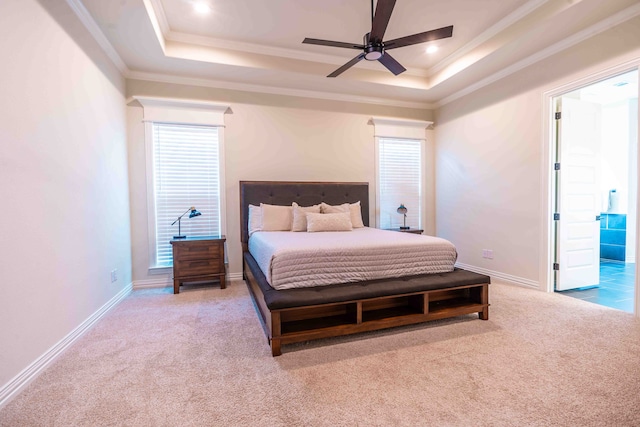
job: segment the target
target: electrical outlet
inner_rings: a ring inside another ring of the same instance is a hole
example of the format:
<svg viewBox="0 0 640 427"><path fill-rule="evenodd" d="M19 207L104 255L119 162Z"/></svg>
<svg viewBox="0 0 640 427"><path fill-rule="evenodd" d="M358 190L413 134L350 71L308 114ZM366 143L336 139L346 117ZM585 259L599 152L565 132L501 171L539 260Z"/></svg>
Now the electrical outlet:
<svg viewBox="0 0 640 427"><path fill-rule="evenodd" d="M117 269L115 269L111 271L111 281L112 283L117 281Z"/></svg>
<svg viewBox="0 0 640 427"><path fill-rule="evenodd" d="M485 249L484 250L483 248L482 253L483 258L488 259L493 259L493 250Z"/></svg>

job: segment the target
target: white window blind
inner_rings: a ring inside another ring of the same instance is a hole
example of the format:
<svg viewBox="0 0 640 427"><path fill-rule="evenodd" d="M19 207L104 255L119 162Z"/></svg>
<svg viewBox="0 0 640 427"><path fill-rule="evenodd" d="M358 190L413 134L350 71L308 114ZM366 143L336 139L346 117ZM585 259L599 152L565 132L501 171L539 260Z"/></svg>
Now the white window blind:
<svg viewBox="0 0 640 427"><path fill-rule="evenodd" d="M192 236L217 235L221 232L220 184L220 145L218 128L214 126L205 126L159 123L154 122L152 126L153 154L156 245L156 266L172 266L172 248L169 242L174 235L178 235L178 223L171 225L176 219L192 206L201 212L201 216L190 218L188 212L181 220L181 235Z"/></svg>
<svg viewBox="0 0 640 427"><path fill-rule="evenodd" d="M422 141L409 139L378 138L378 174L380 219L379 224L380 228L397 228L403 225L404 216L396 212L401 203L408 209L406 225L415 228L421 228L422 208Z"/></svg>

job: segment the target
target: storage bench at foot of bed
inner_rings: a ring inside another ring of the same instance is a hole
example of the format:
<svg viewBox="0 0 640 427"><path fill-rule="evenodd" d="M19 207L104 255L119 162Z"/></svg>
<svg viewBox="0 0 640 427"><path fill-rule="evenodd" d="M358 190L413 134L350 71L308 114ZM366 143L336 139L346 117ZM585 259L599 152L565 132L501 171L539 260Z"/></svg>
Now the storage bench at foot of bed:
<svg viewBox="0 0 640 427"><path fill-rule="evenodd" d="M262 320L266 335L270 342L273 357L281 354L281 345L285 344L383 329L469 314L478 313L480 319L487 320L489 307L488 296L490 277L458 269L450 273L416 276L407 278L373 281L366 284L355 284L334 285L324 288L295 289L278 291L269 286L260 270L256 271L253 258L248 253L245 257L245 273L246 281Z"/></svg>
<svg viewBox="0 0 640 427"><path fill-rule="evenodd" d="M478 312L480 319L488 320L488 303L484 302L488 293L488 284L481 284L438 291L429 291L408 295L381 297L372 299L270 311L274 327L271 342L273 356L281 355L281 345L297 342L383 329L469 314Z"/></svg>

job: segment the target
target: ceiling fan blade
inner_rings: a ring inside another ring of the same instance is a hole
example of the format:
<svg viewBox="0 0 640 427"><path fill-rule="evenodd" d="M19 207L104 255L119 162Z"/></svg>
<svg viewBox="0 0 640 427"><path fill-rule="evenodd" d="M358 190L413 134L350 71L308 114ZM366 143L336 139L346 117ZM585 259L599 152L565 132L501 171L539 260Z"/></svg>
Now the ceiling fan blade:
<svg viewBox="0 0 640 427"><path fill-rule="evenodd" d="M339 68L327 76L328 77L336 77L359 62L364 58L365 54L361 52L361 54L357 56L350 61Z"/></svg>
<svg viewBox="0 0 640 427"><path fill-rule="evenodd" d="M396 0L378 0L375 13L372 24L372 28L370 33L369 40L375 43L381 43L395 5Z"/></svg>
<svg viewBox="0 0 640 427"><path fill-rule="evenodd" d="M449 26L438 29L403 37L389 41L383 43L385 50L397 48L441 39L451 37L453 32L453 26Z"/></svg>
<svg viewBox="0 0 640 427"><path fill-rule="evenodd" d="M407 70L390 55L386 53L377 60L381 63L390 71L395 75L397 75Z"/></svg>
<svg viewBox="0 0 640 427"><path fill-rule="evenodd" d="M305 38L302 43L308 44L312 44L326 46L346 48L353 49L364 49L363 45L341 42L332 41L317 39L309 38Z"/></svg>

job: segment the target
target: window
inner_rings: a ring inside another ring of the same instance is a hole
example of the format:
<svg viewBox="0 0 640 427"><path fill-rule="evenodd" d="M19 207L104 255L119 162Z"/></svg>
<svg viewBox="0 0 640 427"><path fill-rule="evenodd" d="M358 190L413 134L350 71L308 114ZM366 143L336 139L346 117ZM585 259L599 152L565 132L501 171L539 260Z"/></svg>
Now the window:
<svg viewBox="0 0 640 427"><path fill-rule="evenodd" d="M406 225L415 228L421 228L422 208L422 188L423 176L422 169L422 140L379 138L378 145L378 188L379 210L379 228L397 228L404 225L404 216L396 212L401 203L407 208L407 214Z"/></svg>
<svg viewBox="0 0 640 427"><path fill-rule="evenodd" d="M171 225L176 219L193 205L202 215L189 219L186 214L181 221L181 234L191 236L217 235L221 234L219 134L218 127L161 123L152 123L153 153L153 182L154 180L156 266L172 266L172 248L169 242L173 236L178 234L178 224Z"/></svg>
<svg viewBox="0 0 640 427"><path fill-rule="evenodd" d="M224 115L230 107L205 101L133 96L131 106L142 105L145 130L148 222L148 261L150 270L168 268L173 264L170 240L179 233L178 224L171 224L193 206L202 214L189 219L189 213L182 217L180 229L182 235L197 236L225 234L224 160Z"/></svg>
<svg viewBox="0 0 640 427"><path fill-rule="evenodd" d="M397 228L404 225L404 216L396 210L403 204L407 210L406 226L422 229L424 220L425 202L424 190L425 184L425 158L424 147L426 134L425 130L433 122L388 118L372 118L371 121L375 127L377 196L376 201L376 220L378 228Z"/></svg>

